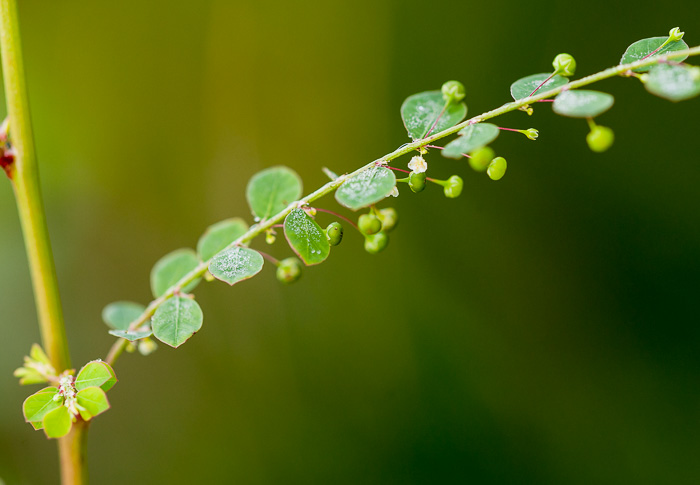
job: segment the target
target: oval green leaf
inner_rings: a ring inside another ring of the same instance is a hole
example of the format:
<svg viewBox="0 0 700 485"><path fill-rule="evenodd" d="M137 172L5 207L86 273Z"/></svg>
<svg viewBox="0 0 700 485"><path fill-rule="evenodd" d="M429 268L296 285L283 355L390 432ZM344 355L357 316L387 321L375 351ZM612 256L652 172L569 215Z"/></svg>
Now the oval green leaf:
<svg viewBox="0 0 700 485"><path fill-rule="evenodd" d="M677 51L685 50L689 48L687 44L682 40L671 42L657 52L650 56L650 54L660 47L669 37L666 36L662 37L653 37L640 40L630 45L621 58L620 64L625 64L635 62L643 59L649 57L655 57ZM635 72L645 72L649 70L650 66L634 69ZM687 55L673 58L673 61L680 62L686 59Z"/></svg>
<svg viewBox="0 0 700 485"><path fill-rule="evenodd" d="M201 260L206 261L210 259L248 231L248 225L242 218L232 218L224 220L209 226L199 240L197 246L197 251Z"/></svg>
<svg viewBox="0 0 700 485"><path fill-rule="evenodd" d="M500 129L496 125L488 123L478 123L467 126L458 133L460 137L447 144L442 152L443 156L450 158L458 159L467 154L477 149L487 145L497 138L500 133Z"/></svg>
<svg viewBox="0 0 700 485"><path fill-rule="evenodd" d="M374 166L362 172L343 183L336 192L335 197L338 203L354 211L370 206L382 200L390 194L396 185L396 177L392 171L384 167L378 166Z"/></svg>
<svg viewBox="0 0 700 485"><path fill-rule="evenodd" d="M125 330L129 328L130 323L139 318L146 309L146 307L137 303L125 301L120 301L118 302L111 303L104 308L102 314L103 321L110 327L117 330Z"/></svg>
<svg viewBox="0 0 700 485"><path fill-rule="evenodd" d="M46 414L43 420L43 425L45 433L48 438L59 438L65 436L70 430L72 426L72 417L68 409L64 406L61 406Z"/></svg>
<svg viewBox="0 0 700 485"><path fill-rule="evenodd" d="M42 421L46 414L63 405L63 401L62 397L59 401L54 401L54 396L58 393L58 388L54 387L47 387L33 394L26 398L23 404L23 412L26 422L33 422Z"/></svg>
<svg viewBox="0 0 700 485"><path fill-rule="evenodd" d="M441 91L427 91L407 97L401 107L401 117L410 137L415 140L425 137L429 131L432 134L440 132L457 124L465 118L467 113L467 107L465 103L451 104L447 107Z"/></svg>
<svg viewBox="0 0 700 485"><path fill-rule="evenodd" d="M314 265L323 262L328 256L330 252L330 244L324 230L302 209L295 209L286 216L284 223L284 230L285 236L290 246L293 250L306 265Z"/></svg>
<svg viewBox="0 0 700 485"><path fill-rule="evenodd" d="M264 264L264 260L261 254L249 248L238 247L234 247L218 254L212 259L209 265L209 271L214 277L231 285L250 278L260 272Z"/></svg>
<svg viewBox="0 0 700 485"><path fill-rule="evenodd" d="M168 300L157 309L152 319L152 327L154 335L162 342L175 348L179 347L201 328L203 320L203 315L200 307L195 301L184 297L177 296Z"/></svg>
<svg viewBox="0 0 700 485"><path fill-rule="evenodd" d="M137 331L123 330L110 330L109 333L111 335L119 338L123 338L132 342L142 339L146 338L152 335L152 331L150 330Z"/></svg>
<svg viewBox="0 0 700 485"><path fill-rule="evenodd" d="M511 84L510 91L511 95L516 101L530 96L533 91L552 74L550 73L538 73L522 78ZM536 94L562 86L569 82L569 78L559 75L555 75L540 88Z"/></svg>
<svg viewBox="0 0 700 485"><path fill-rule="evenodd" d="M613 96L609 94L596 91L582 90L570 90L562 93L556 97L553 106L553 110L558 114L565 116L579 118L592 118L598 116L612 107L614 100Z"/></svg>
<svg viewBox="0 0 700 485"><path fill-rule="evenodd" d="M100 360L96 360L88 363L81 369L77 376L74 384L77 390L79 391L86 388L96 386L101 387L105 392L112 388L117 381L115 373L109 364Z"/></svg>
<svg viewBox="0 0 700 485"><path fill-rule="evenodd" d="M199 263L199 259L194 251L190 249L179 249L168 254L159 260L154 266L151 272L151 287L154 297L158 298L164 295L169 288L173 286L188 273L197 267ZM181 290L184 292L188 292L194 289L198 284L201 279L197 279Z"/></svg>
<svg viewBox="0 0 700 485"><path fill-rule="evenodd" d="M298 174L290 168L283 166L275 166L257 173L249 181L246 191L246 198L253 214L258 220L265 219L283 210L289 204L302 196L302 181Z"/></svg>
<svg viewBox="0 0 700 485"><path fill-rule="evenodd" d="M110 405L103 389L99 387L89 387L79 391L76 395L77 403L81 408L78 408L81 416L85 421L89 421L93 417L98 415L110 408Z"/></svg>
<svg viewBox="0 0 700 485"><path fill-rule="evenodd" d="M665 64L660 64L652 68L645 84L645 88L651 93L663 98L676 102L692 98L700 94L700 68Z"/></svg>

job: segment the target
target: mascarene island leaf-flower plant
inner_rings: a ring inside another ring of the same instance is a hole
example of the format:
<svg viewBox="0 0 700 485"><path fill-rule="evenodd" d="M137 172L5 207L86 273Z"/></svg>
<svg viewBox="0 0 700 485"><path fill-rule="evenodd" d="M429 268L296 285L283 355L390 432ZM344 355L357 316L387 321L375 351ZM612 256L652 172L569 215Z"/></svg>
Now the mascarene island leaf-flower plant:
<svg viewBox="0 0 700 485"><path fill-rule="evenodd" d="M446 81L441 88L408 96L399 111L411 141L349 173L339 175L323 168L330 181L305 195L301 177L290 167L275 166L258 173L249 181L245 195L252 218L233 217L209 226L193 248L177 249L161 258L150 272L151 300L146 304L119 300L106 306L101 314L108 333L116 339L106 355L86 363L77 371L72 368L37 172L37 165L20 44L16 0L0 0L0 37L8 116L0 128L0 164L14 190L26 245L37 306L42 344L34 344L15 374L20 384L44 386L28 396L21 407L26 423L58 442L62 484L87 484L86 443L89 423L111 407L107 395L118 381L113 368L124 351L148 355L155 351L159 342L177 349L203 328L204 315L192 292L202 283L220 281L232 286L256 276L266 264L275 266L277 279L285 285L298 281L304 269L324 262L341 242L345 229L361 233L367 253L376 254L386 249L399 219L396 210L389 205L392 199L408 192L419 193L437 185L448 199L460 196L464 184L460 175L455 174L443 179L427 176L442 169L437 152L449 159L466 159L472 170L497 182L506 175L507 161L496 153L498 136L522 136L523 140L538 140L537 128L505 127L490 122L501 115L520 110L525 118L535 110L549 110L588 125L587 143L592 152L604 152L614 143L614 130L595 121L615 104L612 94L582 88L601 80L616 77L633 80L654 95L676 102L700 96L700 68L685 62L691 56L700 55L700 46L689 48L680 29L672 28L668 35L642 39L631 44L614 67L575 80L577 66L574 57L563 52L554 58L551 70L522 77L509 86L513 100L491 111L467 118L466 89L459 81ZM262 244L288 245L290 256L280 261L258 248ZM322 198L334 193L336 209L332 201ZM322 226L320 215L332 221Z"/></svg>

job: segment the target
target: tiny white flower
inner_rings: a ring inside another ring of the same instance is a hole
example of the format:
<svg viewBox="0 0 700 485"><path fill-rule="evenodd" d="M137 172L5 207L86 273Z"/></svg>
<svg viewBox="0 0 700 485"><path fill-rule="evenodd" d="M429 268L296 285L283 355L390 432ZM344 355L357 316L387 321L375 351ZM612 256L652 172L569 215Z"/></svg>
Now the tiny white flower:
<svg viewBox="0 0 700 485"><path fill-rule="evenodd" d="M394 197L398 197L399 196L399 192L397 187L395 185L394 187L390 193L389 195Z"/></svg>
<svg viewBox="0 0 700 485"><path fill-rule="evenodd" d="M408 168L415 173L422 173L426 172L427 168L427 164L422 156L414 156L408 164Z"/></svg>

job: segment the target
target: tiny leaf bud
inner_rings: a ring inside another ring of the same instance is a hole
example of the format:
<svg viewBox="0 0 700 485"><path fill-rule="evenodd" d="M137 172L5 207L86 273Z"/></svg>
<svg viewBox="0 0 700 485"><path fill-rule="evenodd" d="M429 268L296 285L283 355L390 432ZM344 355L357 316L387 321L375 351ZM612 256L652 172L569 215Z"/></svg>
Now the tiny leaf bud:
<svg viewBox="0 0 700 485"><path fill-rule="evenodd" d="M482 172L486 170L489 164L494 157L495 153L491 147L485 146L476 150L470 154L469 163L470 165L475 171Z"/></svg>
<svg viewBox="0 0 700 485"><path fill-rule="evenodd" d="M389 240L388 234L382 231L375 234L366 236L364 246L366 251L371 254L376 254L380 252L386 248L388 244Z"/></svg>
<svg viewBox="0 0 700 485"><path fill-rule="evenodd" d="M452 80L447 82L443 84L441 90L442 90L443 98L446 102L457 103L464 99L465 95L465 87L461 82Z"/></svg>
<svg viewBox="0 0 700 485"><path fill-rule="evenodd" d="M326 229L326 233L329 241L332 246L337 246L342 241L343 235L343 229L342 225L338 222L331 222Z"/></svg>
<svg viewBox="0 0 700 485"><path fill-rule="evenodd" d="M594 125L586 138L587 143L590 149L595 152L603 152L610 148L614 141L614 133L612 129L604 126Z"/></svg>
<svg viewBox="0 0 700 485"><path fill-rule="evenodd" d="M461 178L456 175L452 175L446 182L444 186L444 195L449 198L454 198L458 197L461 193L463 188L463 182Z"/></svg>
<svg viewBox="0 0 700 485"><path fill-rule="evenodd" d="M555 70L555 74L559 74L563 76L573 76L575 72L576 68L576 62L574 58L570 54L562 53L556 56L552 64Z"/></svg>
<svg viewBox="0 0 700 485"><path fill-rule="evenodd" d="M503 177L505 173L507 168L507 164L506 160L502 157L495 157L491 162L488 167L487 172L489 177L493 180L499 180Z"/></svg>
<svg viewBox="0 0 700 485"><path fill-rule="evenodd" d="M299 279L301 275L301 263L296 257L289 257L279 262L276 273L277 280L286 284L293 283Z"/></svg>

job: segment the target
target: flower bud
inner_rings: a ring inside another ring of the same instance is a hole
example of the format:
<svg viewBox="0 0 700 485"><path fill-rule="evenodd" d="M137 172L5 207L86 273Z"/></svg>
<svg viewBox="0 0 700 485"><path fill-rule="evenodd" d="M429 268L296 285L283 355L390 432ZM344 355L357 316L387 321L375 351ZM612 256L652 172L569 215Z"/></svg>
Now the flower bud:
<svg viewBox="0 0 700 485"><path fill-rule="evenodd" d="M343 235L343 229L342 225L338 222L331 222L326 229L326 233L330 244L333 246L337 246L342 241Z"/></svg>
<svg viewBox="0 0 700 485"><path fill-rule="evenodd" d="M576 68L576 62L574 58L570 54L562 53L556 56L552 64L555 70L555 74L558 74L564 76L573 76L575 72Z"/></svg>
<svg viewBox="0 0 700 485"><path fill-rule="evenodd" d="M526 130L521 130L521 133L525 134L525 136L531 140L537 140L539 133L537 129L531 128Z"/></svg>
<svg viewBox="0 0 700 485"><path fill-rule="evenodd" d="M502 157L495 157L491 162L488 167L487 172L488 176L493 180L499 180L503 177L505 173L507 168L507 164L506 160Z"/></svg>
<svg viewBox="0 0 700 485"><path fill-rule="evenodd" d="M463 188L463 182L461 178L456 175L452 175L446 182L444 186L444 195L449 198L454 198L458 197L461 193Z"/></svg>
<svg viewBox="0 0 700 485"><path fill-rule="evenodd" d="M375 234L366 236L364 246L366 251L371 254L376 254L380 252L386 248L388 244L389 240L388 234L382 231Z"/></svg>
<svg viewBox="0 0 700 485"><path fill-rule="evenodd" d="M610 148L614 141L614 133L612 129L604 126L594 125L586 137L587 144L592 151L597 152L603 152Z"/></svg>
<svg viewBox="0 0 700 485"><path fill-rule="evenodd" d="M272 230L268 230L265 235L265 240L268 245L271 245L275 243L276 239L276 233Z"/></svg>
<svg viewBox="0 0 700 485"><path fill-rule="evenodd" d="M301 263L296 257L289 257L279 262L276 273L277 280L286 284L293 283L299 279L301 275Z"/></svg>
<svg viewBox="0 0 700 485"><path fill-rule="evenodd" d="M414 173L423 173L427 171L427 164L422 156L415 156L408 162L408 168Z"/></svg>
<svg viewBox="0 0 700 485"><path fill-rule="evenodd" d="M375 215L371 214L362 214L358 219L358 227L361 233L367 235L371 235L377 233L381 231L382 225L381 221Z"/></svg>
<svg viewBox="0 0 700 485"><path fill-rule="evenodd" d="M495 153L491 147L485 146L476 150L470 154L469 163L472 168L478 172L482 172L486 170L489 164L494 157Z"/></svg>
<svg viewBox="0 0 700 485"><path fill-rule="evenodd" d="M685 33L680 31L679 27L675 27L669 31L669 41L674 42L678 41L682 39Z"/></svg>
<svg viewBox="0 0 700 485"><path fill-rule="evenodd" d="M390 232L394 229L398 222L398 215L395 209L390 207L380 210L377 216L382 223L382 231L386 232Z"/></svg>
<svg viewBox="0 0 700 485"><path fill-rule="evenodd" d="M409 186L412 192L417 193L421 192L425 189L426 183L426 177L425 173L418 173L412 172L409 176Z"/></svg>
<svg viewBox="0 0 700 485"><path fill-rule="evenodd" d="M443 98L446 102L457 103L464 99L465 95L465 90L464 86L461 82L452 80L454 81L449 81L443 84L441 90L442 90Z"/></svg>
<svg viewBox="0 0 700 485"><path fill-rule="evenodd" d="M154 352L158 347L155 341L150 338L145 338L138 341L138 347L139 353L144 356L147 356Z"/></svg>

